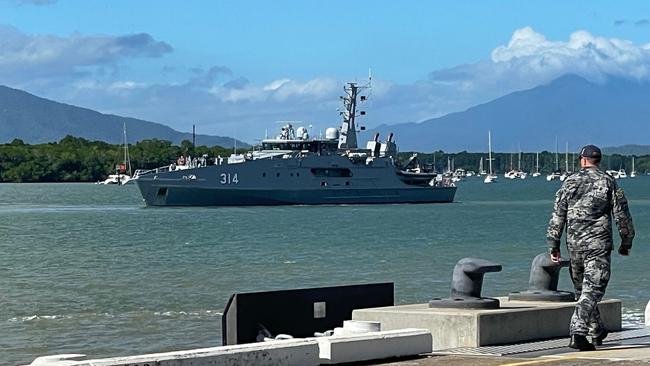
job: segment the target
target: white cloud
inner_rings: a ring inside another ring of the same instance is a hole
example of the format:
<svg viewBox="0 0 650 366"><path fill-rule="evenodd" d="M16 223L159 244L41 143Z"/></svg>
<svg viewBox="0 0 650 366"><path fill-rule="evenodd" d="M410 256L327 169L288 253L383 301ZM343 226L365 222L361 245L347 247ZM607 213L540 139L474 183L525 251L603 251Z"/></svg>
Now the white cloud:
<svg viewBox="0 0 650 366"><path fill-rule="evenodd" d="M504 65L518 69L517 74L530 73L534 76L539 75L557 76L568 73L575 73L590 78L600 79L608 75L612 75L638 79L646 79L650 74L650 45L636 45L629 41L612 38L597 37L584 30L574 32L566 42L558 41L549 41L541 34L528 27L515 31L508 45L498 47L492 52L491 59L495 67Z"/></svg>
<svg viewBox="0 0 650 366"><path fill-rule="evenodd" d="M286 79L279 79L281 80L276 80L264 86L263 89L265 91L274 91L278 89L284 85L285 84L290 82L292 80Z"/></svg>
<svg viewBox="0 0 650 366"><path fill-rule="evenodd" d="M333 95L340 86L339 82L333 79L325 78L319 78L301 82L285 79L283 83L278 87L274 89L273 98L280 101L284 101L294 97L303 97L315 100L320 100L325 97L329 97Z"/></svg>
<svg viewBox="0 0 650 366"><path fill-rule="evenodd" d="M209 89L209 93L215 96L219 101L232 103L245 102L263 102L268 101L285 102L292 98L297 98L301 100L308 99L314 101L325 99L333 96L341 84L334 79L328 78L320 78L309 80L304 82L283 78L271 82L265 85L259 86L253 85L247 82L242 85L239 83L234 84L238 79L219 85L214 85Z"/></svg>
<svg viewBox="0 0 650 366"><path fill-rule="evenodd" d="M129 36L87 36L75 35L68 37L26 35L12 28L0 28L0 84L5 80L29 85L28 91L57 100L107 112L156 121L184 131L195 122L202 133L233 135L250 141L275 127L274 120L301 120L314 125L316 130L338 125L340 101L344 80L325 76L302 81L287 75L266 83L251 81L225 66L219 65L204 69L191 69L185 80L165 83L139 80L135 76L123 77L109 70L120 61L137 57L159 57L170 51L172 47L145 34ZM370 100L360 107L368 112L361 123L371 127L384 123L416 122L474 106L514 91L538 86L566 74L577 74L594 81L602 81L609 75L640 80L650 80L650 44L637 44L625 40L595 36L586 31L576 31L565 40L551 40L529 27L515 31L507 44L497 47L480 62L433 71L426 79L407 84L375 78ZM65 77L66 83L49 84L37 82L55 76ZM107 67L106 73L100 77L87 67ZM188 69L183 65L174 65L174 69Z"/></svg>
<svg viewBox="0 0 650 366"><path fill-rule="evenodd" d="M408 85L395 85L388 92L386 96L398 101L403 115L402 121L418 121L466 109L475 105L489 101L514 91L527 89L547 83L563 75L575 74L596 82L603 82L609 76L645 81L650 79L650 44L638 44L625 40L595 36L584 30L575 31L564 41L549 40L542 34L529 27L525 27L514 32L508 44L496 47L491 53L490 57L476 63L457 66L432 72L428 79ZM400 121L393 112L381 114L390 117L386 122L394 123Z"/></svg>
<svg viewBox="0 0 650 366"><path fill-rule="evenodd" d="M13 27L0 25L0 81L10 81L27 84L45 83L54 79L77 80L102 68L109 70L114 69L120 60L135 58L157 58L172 51L172 47L167 43L154 40L149 34L143 33L118 36L100 35L89 35L74 34L68 37L63 37L51 35L34 35L26 34Z"/></svg>
<svg viewBox="0 0 650 366"><path fill-rule="evenodd" d="M112 83L108 86L109 91L110 90L130 90L147 87L145 86L148 86L144 83L132 81L117 81Z"/></svg>

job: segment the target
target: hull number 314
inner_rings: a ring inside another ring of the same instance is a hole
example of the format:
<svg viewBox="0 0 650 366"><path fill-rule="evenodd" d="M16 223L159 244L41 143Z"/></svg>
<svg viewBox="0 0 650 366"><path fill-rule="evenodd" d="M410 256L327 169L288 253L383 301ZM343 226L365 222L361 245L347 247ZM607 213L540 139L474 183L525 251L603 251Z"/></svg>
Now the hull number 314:
<svg viewBox="0 0 650 366"><path fill-rule="evenodd" d="M239 182L237 173L221 173L220 176L220 183L223 184L238 184L238 182Z"/></svg>

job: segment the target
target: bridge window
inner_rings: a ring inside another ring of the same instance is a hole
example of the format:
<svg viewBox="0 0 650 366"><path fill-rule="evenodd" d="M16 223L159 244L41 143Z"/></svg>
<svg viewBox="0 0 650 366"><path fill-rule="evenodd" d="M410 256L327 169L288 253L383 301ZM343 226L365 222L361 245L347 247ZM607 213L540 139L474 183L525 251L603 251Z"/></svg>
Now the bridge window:
<svg viewBox="0 0 650 366"><path fill-rule="evenodd" d="M312 174L318 177L351 177L352 175L350 169L344 168L312 168L311 171Z"/></svg>

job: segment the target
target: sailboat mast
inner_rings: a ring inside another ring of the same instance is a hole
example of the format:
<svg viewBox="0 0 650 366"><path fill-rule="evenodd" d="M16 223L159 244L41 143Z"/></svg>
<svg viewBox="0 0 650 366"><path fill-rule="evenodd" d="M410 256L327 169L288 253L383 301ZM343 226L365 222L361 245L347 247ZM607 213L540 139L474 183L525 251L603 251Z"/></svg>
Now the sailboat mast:
<svg viewBox="0 0 650 366"><path fill-rule="evenodd" d="M565 157L565 172L567 172L569 171L568 162L568 142L566 142Z"/></svg>
<svg viewBox="0 0 650 366"><path fill-rule="evenodd" d="M489 174L491 175L493 174L492 165L492 159L491 140L491 131L488 131L488 135L489 151L489 160L488 158L489 164Z"/></svg>
<svg viewBox="0 0 650 366"><path fill-rule="evenodd" d="M575 170L575 164L576 160L575 157L575 153L572 153L572 160L571 158L572 164L572 170L570 171L574 172Z"/></svg>
<svg viewBox="0 0 650 366"><path fill-rule="evenodd" d="M539 152L536 152L536 172L539 173Z"/></svg>
<svg viewBox="0 0 650 366"><path fill-rule="evenodd" d="M125 167L130 177L132 174L132 170L131 166L129 153L128 148L127 136L126 129L126 124L124 121L123 125L123 129L124 157L124 161Z"/></svg>
<svg viewBox="0 0 650 366"><path fill-rule="evenodd" d="M556 164L555 171L558 171L559 169L559 156L558 139L556 135L556 153L555 160Z"/></svg>

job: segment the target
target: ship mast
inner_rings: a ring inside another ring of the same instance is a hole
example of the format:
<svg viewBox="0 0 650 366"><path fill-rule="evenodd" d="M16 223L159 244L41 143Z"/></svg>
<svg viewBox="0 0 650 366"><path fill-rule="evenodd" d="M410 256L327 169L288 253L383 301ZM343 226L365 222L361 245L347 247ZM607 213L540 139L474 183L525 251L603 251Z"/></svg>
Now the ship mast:
<svg viewBox="0 0 650 366"><path fill-rule="evenodd" d="M357 140L355 120L357 113L357 99L360 89L369 88L369 85L365 86L360 86L355 83L349 82L344 88L346 95L341 97L344 105L344 110L340 113L343 117L342 124L340 130L338 149L357 149ZM366 97L361 95L361 101L365 101ZM360 115L365 115L365 112L361 110Z"/></svg>
<svg viewBox="0 0 650 366"><path fill-rule="evenodd" d="M124 121L123 126L123 130L124 150L124 159L125 169L128 173L130 177L132 175L132 171L129 153L128 148L127 135L126 128L126 124Z"/></svg>

